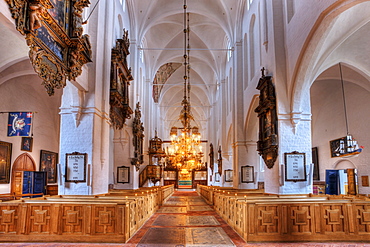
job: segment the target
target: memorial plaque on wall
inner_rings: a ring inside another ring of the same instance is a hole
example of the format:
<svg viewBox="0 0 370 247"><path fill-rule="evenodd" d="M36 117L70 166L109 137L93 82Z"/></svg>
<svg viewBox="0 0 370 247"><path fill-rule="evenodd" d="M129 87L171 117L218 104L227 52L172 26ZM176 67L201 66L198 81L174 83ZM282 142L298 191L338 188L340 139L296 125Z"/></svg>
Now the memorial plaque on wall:
<svg viewBox="0 0 370 247"><path fill-rule="evenodd" d="M66 182L86 182L86 162L87 154L85 153L81 153L75 152L70 154L66 154Z"/></svg>
<svg viewBox="0 0 370 247"><path fill-rule="evenodd" d="M291 181L295 182L300 181L306 181L306 172L305 157L305 153L291 152L293 153L285 153L285 181Z"/></svg>

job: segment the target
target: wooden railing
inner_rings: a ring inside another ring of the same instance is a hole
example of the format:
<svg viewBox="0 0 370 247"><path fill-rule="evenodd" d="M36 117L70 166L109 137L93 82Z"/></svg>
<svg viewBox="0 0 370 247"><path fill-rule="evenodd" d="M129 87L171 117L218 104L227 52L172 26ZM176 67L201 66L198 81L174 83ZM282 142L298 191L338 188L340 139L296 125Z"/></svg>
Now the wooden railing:
<svg viewBox="0 0 370 247"><path fill-rule="evenodd" d="M134 190L113 190L106 194L100 195L83 196L69 195L50 196L39 198L33 198L16 200L0 203L0 242L26 242L30 241L53 242L99 242L124 243L132 236L174 191L173 186L166 186L162 187L158 187Z"/></svg>
<svg viewBox="0 0 370 247"><path fill-rule="evenodd" d="M236 190L229 188L224 188L208 186L198 186L198 192L204 197L207 202L212 202L217 213L241 236L248 242L257 242L276 241L280 242L297 241L370 241L370 199L365 196L336 196L322 195L318 196L310 195L273 195L261 193L260 191Z"/></svg>
<svg viewBox="0 0 370 247"><path fill-rule="evenodd" d="M43 193L29 194L31 193L25 194L17 194L13 192L14 193L8 193L0 194L0 201L7 201L19 199L25 197L40 197L45 195Z"/></svg>

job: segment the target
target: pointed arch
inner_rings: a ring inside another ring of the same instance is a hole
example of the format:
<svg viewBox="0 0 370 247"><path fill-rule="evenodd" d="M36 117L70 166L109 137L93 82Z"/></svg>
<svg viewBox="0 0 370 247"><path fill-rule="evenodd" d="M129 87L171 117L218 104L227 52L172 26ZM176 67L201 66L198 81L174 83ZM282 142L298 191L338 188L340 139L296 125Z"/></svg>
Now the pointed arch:
<svg viewBox="0 0 370 247"><path fill-rule="evenodd" d="M17 188L22 185L21 184L16 182L19 180L19 173L17 172L24 171L35 171L36 169L36 165L34 159L27 153L22 153L24 154L19 155L14 162L12 167L11 182L11 193L17 192L18 191L22 191L22 188Z"/></svg>

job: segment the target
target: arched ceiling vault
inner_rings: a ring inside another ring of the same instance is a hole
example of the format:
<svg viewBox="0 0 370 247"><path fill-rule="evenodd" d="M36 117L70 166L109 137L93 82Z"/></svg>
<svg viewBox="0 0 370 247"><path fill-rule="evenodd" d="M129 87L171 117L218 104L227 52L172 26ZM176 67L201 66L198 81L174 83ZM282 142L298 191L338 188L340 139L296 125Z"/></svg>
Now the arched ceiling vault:
<svg viewBox="0 0 370 247"><path fill-rule="evenodd" d="M240 16L245 0L187 0L187 13L189 13L190 39L190 62L191 68L190 75L191 91L190 100L194 117L201 130L206 127L210 107L217 98L217 84L224 79L227 60L227 51L234 46L235 30L239 30L237 16ZM152 82L160 66L169 63L179 63L183 64L168 79L163 86L158 97L161 116L168 128L175 123L180 113L183 96L184 56L184 17L183 0L170 1L166 0L128 0L129 11L135 25L131 26L141 49L143 50L146 75Z"/></svg>

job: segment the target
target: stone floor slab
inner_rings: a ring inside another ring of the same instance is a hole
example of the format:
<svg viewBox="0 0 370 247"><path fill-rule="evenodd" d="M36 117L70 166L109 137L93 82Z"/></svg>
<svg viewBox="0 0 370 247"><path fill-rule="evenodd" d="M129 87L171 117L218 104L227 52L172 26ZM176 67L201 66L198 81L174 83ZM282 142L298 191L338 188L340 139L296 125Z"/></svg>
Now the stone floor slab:
<svg viewBox="0 0 370 247"><path fill-rule="evenodd" d="M220 225L220 224L214 216L188 216L187 219L187 225L190 226L199 226L216 225Z"/></svg>
<svg viewBox="0 0 370 247"><path fill-rule="evenodd" d="M197 205L193 206L189 205L188 207L188 211L212 211L213 209L209 206L195 206Z"/></svg>
<svg viewBox="0 0 370 247"><path fill-rule="evenodd" d="M187 207L176 207L164 206L160 208L157 212L158 213L187 213Z"/></svg>
<svg viewBox="0 0 370 247"><path fill-rule="evenodd" d="M204 227L202 228L186 228L186 246L191 246L196 247L194 246L224 247L228 247L235 246L225 232L221 227Z"/></svg>
<svg viewBox="0 0 370 247"><path fill-rule="evenodd" d="M150 228L142 238L137 246L140 247L164 246L173 246L173 247L181 245L185 245L185 229L183 228Z"/></svg>
<svg viewBox="0 0 370 247"><path fill-rule="evenodd" d="M155 226L185 226L187 223L187 219L186 215L160 215L153 223L152 225Z"/></svg>

